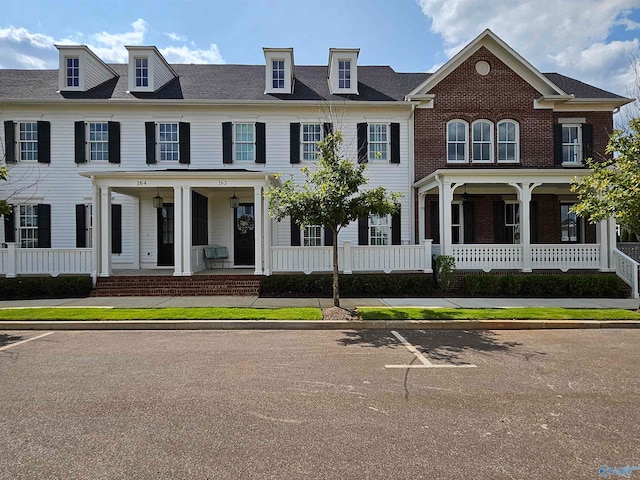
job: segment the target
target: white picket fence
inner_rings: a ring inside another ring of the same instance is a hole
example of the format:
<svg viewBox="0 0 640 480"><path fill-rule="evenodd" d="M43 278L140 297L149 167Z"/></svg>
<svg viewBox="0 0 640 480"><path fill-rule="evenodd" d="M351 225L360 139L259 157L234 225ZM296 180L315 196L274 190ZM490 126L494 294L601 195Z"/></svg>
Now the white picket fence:
<svg viewBox="0 0 640 480"><path fill-rule="evenodd" d="M88 248L65 249L43 248L19 248L14 244L8 244L7 248L0 249L0 273L4 274L8 279L20 275L48 274L52 276L57 276L61 274L92 274L92 250Z"/></svg>
<svg viewBox="0 0 640 480"><path fill-rule="evenodd" d="M467 244L465 245L457 244L452 246L452 256L454 257L456 269L461 270L481 270L488 271L496 269L520 269L523 267L522 254L522 246L518 245L478 244Z"/></svg>
<svg viewBox="0 0 640 480"><path fill-rule="evenodd" d="M633 298L640 298L638 279L638 271L639 263L618 249L614 249L612 258L613 260L613 267L617 275L625 281L631 287Z"/></svg>
<svg viewBox="0 0 640 480"><path fill-rule="evenodd" d="M340 271L349 274L355 272L380 272L389 273L393 271L418 271L431 274L431 242L429 241L422 245L361 246L354 246L348 241L338 248L338 263ZM272 272L303 272L307 274L314 272L327 272L332 271L332 247L271 247L270 267Z"/></svg>

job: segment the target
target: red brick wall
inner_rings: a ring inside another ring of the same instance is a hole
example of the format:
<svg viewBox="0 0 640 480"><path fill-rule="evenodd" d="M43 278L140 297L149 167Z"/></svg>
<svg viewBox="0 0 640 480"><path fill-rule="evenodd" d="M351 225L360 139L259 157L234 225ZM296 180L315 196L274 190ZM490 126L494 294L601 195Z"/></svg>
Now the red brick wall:
<svg viewBox="0 0 640 480"><path fill-rule="evenodd" d="M483 46L428 93L435 94L434 109L415 109L415 180L419 180L439 168L496 168L495 164L461 164L454 165L446 163L446 125L449 120L461 119L470 123L479 119L488 119L496 125L499 120L512 119L520 123L520 163L515 165L501 164L499 168L554 167L553 152L553 124L560 118L584 118L594 126L594 151L603 156L609 133L613 127L612 114L608 112L567 112L555 113L548 109L534 109L533 104L541 95ZM491 66L491 72L485 76L479 75L474 68L478 60L486 60ZM497 133L494 127L494 147Z"/></svg>

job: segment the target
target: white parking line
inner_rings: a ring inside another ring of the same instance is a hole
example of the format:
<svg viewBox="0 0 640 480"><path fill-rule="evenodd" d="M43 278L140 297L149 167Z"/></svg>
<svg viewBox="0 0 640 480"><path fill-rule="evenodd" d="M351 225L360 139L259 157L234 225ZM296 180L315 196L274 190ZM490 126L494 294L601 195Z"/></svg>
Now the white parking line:
<svg viewBox="0 0 640 480"><path fill-rule="evenodd" d="M417 368L476 368L476 365L472 364L456 365L439 365L433 364L414 346L410 343L401 335L396 331L390 331L402 344L422 362L422 365L385 365L385 368L393 369L398 368L398 369Z"/></svg>
<svg viewBox="0 0 640 480"><path fill-rule="evenodd" d="M48 332L31 338L7 345L3 347L0 347L0 351L6 350L8 349L27 342L41 338L52 334L55 332Z"/></svg>

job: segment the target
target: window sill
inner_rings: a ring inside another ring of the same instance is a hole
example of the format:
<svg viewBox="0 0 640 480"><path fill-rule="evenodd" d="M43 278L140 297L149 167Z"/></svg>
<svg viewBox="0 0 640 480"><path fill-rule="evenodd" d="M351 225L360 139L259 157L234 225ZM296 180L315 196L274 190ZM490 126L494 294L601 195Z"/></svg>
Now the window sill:
<svg viewBox="0 0 640 480"><path fill-rule="evenodd" d="M564 162L560 165L564 168L586 168L585 165L584 166L582 162Z"/></svg>

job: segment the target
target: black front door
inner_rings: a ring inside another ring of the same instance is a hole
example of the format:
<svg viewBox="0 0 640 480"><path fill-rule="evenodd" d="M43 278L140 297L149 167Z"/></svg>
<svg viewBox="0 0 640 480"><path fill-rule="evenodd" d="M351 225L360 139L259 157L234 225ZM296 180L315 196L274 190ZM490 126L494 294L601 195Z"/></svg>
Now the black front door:
<svg viewBox="0 0 640 480"><path fill-rule="evenodd" d="M234 265L252 266L255 265L255 245L254 222L254 204L241 204L235 209L234 246Z"/></svg>
<svg viewBox="0 0 640 480"><path fill-rule="evenodd" d="M174 211L173 204L168 204L164 203L163 207L157 209L157 223L158 245L157 262L158 266L174 266Z"/></svg>

